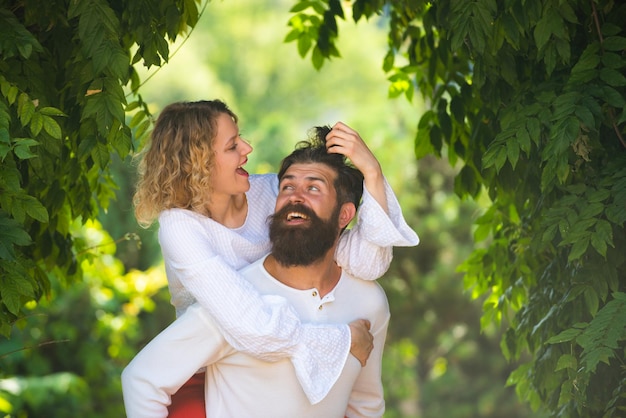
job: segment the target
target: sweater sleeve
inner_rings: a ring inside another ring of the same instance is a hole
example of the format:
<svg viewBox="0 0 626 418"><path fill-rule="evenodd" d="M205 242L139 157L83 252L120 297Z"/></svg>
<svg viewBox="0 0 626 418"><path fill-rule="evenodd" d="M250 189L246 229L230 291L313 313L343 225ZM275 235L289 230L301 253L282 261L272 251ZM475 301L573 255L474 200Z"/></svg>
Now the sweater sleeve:
<svg viewBox="0 0 626 418"><path fill-rule="evenodd" d="M385 178L385 190L389 214L384 210L364 187L363 201L359 209L357 221L353 227L342 234L335 255L337 263L347 272L355 277L368 280L375 280L382 276L388 269L392 259L392 246L416 246L419 242L419 237L408 225L404 219L400 205L390 185Z"/></svg>
<svg viewBox="0 0 626 418"><path fill-rule="evenodd" d="M164 418L168 416L168 407L171 403L171 396L179 390L187 380L203 366L218 361L229 347L212 320L203 315L202 307L193 304L188 310L146 345L124 369L121 378L124 404L127 418Z"/></svg>
<svg viewBox="0 0 626 418"><path fill-rule="evenodd" d="M261 297L254 287L212 250L209 237L204 234L200 224L190 219L184 222L161 223L159 235L163 256L170 269L199 303L214 319L218 328L228 343L237 350L266 361L275 361L289 357L295 368L297 376L309 400L314 404L324 398L339 376L348 356L350 348L350 333L348 324L321 325L301 323L293 307L282 298Z"/></svg>

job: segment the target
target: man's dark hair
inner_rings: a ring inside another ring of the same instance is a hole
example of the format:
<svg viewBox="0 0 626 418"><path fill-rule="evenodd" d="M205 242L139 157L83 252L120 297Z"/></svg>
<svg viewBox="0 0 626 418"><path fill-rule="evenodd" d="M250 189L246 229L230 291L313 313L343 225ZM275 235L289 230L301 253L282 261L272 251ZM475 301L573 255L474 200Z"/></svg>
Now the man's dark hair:
<svg viewBox="0 0 626 418"><path fill-rule="evenodd" d="M280 181L289 167L296 163L322 163L334 169L337 174L334 183L335 188L339 205L350 202L354 203L355 207L358 209L362 197L363 189L363 176L361 172L348 162L347 158L341 154L335 153L328 153L326 146L326 137L332 128L328 126L319 126L313 128L308 140L300 141L293 152L283 159L278 175Z"/></svg>

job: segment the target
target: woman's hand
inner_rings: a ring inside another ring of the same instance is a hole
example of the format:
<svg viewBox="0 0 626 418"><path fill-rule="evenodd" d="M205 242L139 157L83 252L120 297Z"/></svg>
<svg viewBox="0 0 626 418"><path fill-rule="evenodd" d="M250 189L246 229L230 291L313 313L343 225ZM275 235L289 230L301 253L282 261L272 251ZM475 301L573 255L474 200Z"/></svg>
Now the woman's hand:
<svg viewBox="0 0 626 418"><path fill-rule="evenodd" d="M326 136L326 145L329 153L339 153L350 159L354 166L364 175L364 185L368 191L387 213L388 211L382 169L377 159L357 132L348 126L341 122L337 122Z"/></svg>
<svg viewBox="0 0 626 418"><path fill-rule="evenodd" d="M350 323L349 325L351 333L351 347L350 352L354 357L358 359L362 367L366 365L367 360L373 348L373 336L370 332L370 321L363 319L359 319Z"/></svg>

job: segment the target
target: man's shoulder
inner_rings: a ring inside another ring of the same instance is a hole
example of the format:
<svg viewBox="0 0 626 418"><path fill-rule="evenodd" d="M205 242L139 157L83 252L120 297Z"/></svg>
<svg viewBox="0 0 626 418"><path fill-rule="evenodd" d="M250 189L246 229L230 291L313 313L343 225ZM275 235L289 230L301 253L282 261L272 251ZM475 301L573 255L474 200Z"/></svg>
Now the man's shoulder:
<svg viewBox="0 0 626 418"><path fill-rule="evenodd" d="M381 285L377 281L369 280L363 280L355 277L343 271L341 280L342 292L346 297L352 297L366 300L368 304L376 305L379 308L389 310L387 297L385 292Z"/></svg>

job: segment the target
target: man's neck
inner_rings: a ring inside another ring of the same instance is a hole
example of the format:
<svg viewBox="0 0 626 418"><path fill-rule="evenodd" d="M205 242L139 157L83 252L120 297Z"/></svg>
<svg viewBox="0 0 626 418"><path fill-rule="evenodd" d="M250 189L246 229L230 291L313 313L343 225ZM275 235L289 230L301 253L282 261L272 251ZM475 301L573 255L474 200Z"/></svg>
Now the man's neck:
<svg viewBox="0 0 626 418"><path fill-rule="evenodd" d="M313 288L317 289L322 298L331 291L337 284L341 275L341 269L334 260L334 247L332 251L327 252L325 257L307 266L286 266L279 264L271 254L265 259L264 264L265 269L277 280L286 285L295 289L304 290Z"/></svg>

